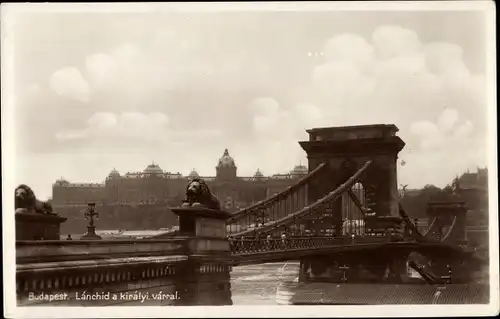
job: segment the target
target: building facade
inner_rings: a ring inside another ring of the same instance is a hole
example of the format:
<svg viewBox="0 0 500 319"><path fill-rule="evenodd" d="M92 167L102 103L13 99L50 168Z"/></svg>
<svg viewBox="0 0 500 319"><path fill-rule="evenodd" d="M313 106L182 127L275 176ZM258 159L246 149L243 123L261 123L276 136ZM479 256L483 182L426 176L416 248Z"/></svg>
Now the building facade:
<svg viewBox="0 0 500 319"><path fill-rule="evenodd" d="M185 194L185 189L190 179L202 177L207 183L211 191L220 201L226 211L233 212L253 204L283 190L308 173L308 168L302 165L298 165L287 174L275 174L271 176L264 176L258 169L252 177L241 177L237 175L237 167L235 161L226 149L217 164L215 176L200 176L194 169L187 177L179 173L164 172L156 162L149 165L141 172L129 172L123 175L113 168L103 183L72 183L61 178L54 183L52 200L53 208L68 218L67 227L67 232L73 232L86 227L82 212L89 202L95 202L97 207L101 210L100 220L101 227L131 229L169 227L174 226L176 219L167 207L179 206Z"/></svg>
<svg viewBox="0 0 500 319"><path fill-rule="evenodd" d="M460 196L461 199L465 201L469 210L467 216L469 226L470 225L488 225L489 210L488 199L488 172L487 168L482 169L478 168L476 172L473 173L468 171L453 180L452 187L455 193Z"/></svg>

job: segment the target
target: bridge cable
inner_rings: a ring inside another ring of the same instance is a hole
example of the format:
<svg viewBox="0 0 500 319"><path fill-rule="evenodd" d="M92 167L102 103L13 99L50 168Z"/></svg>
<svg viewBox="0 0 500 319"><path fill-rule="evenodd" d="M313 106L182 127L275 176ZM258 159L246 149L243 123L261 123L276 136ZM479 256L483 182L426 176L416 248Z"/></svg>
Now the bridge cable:
<svg viewBox="0 0 500 319"><path fill-rule="evenodd" d="M352 187L358 180L363 172L371 165L372 161L367 161L364 165L345 182L334 190L329 193L312 204L284 217L274 221L274 227L268 227L271 228L277 228L282 226L293 221L293 217L303 217L308 214L322 206L327 205L332 201L336 200L342 193L346 192L348 187ZM248 234L254 230L247 230L237 233L232 236L240 236ZM264 226L266 227L262 227L262 231L265 231L268 226Z"/></svg>

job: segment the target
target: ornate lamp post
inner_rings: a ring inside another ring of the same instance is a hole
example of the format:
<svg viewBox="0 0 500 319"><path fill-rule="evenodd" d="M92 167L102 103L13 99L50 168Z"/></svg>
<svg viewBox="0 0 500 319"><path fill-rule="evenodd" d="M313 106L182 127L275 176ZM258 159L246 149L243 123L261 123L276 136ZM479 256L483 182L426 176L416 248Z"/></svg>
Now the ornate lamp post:
<svg viewBox="0 0 500 319"><path fill-rule="evenodd" d="M94 217L98 218L99 217L99 213L95 211L95 203L88 203L88 209L84 211L84 216L86 220L89 220L89 224L87 227L88 230L86 234L79 239L90 240L97 240L102 239L100 236L95 233L95 228Z"/></svg>

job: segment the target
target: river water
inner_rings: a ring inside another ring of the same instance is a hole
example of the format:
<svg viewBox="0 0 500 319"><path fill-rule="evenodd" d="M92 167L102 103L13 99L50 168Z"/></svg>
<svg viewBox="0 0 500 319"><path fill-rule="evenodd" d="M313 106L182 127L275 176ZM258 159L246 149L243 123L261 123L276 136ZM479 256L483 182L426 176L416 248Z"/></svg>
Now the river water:
<svg viewBox="0 0 500 319"><path fill-rule="evenodd" d="M299 271L299 262L290 262L286 263L271 263L255 265L243 266L234 267L231 276L231 288L233 305L277 305L276 296L277 288L282 281L292 281L298 277Z"/></svg>

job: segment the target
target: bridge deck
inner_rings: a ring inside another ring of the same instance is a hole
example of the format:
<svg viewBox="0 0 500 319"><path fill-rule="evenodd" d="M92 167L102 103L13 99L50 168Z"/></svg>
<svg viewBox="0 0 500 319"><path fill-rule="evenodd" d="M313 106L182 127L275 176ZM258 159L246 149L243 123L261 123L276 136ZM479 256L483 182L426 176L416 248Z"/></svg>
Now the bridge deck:
<svg viewBox="0 0 500 319"><path fill-rule="evenodd" d="M445 255L464 256L472 252L465 251L455 246L432 242L422 243L414 241L391 241L386 237L374 237L370 236L364 237L359 236L354 238L337 238L333 237L307 238L291 238L284 241L280 240L249 240L234 243L232 247L232 255L233 265L243 265L293 260L297 260L302 257L309 256L330 254L351 251L367 251L377 249L381 251L386 249L391 251L402 250L407 250L422 251L429 250Z"/></svg>

